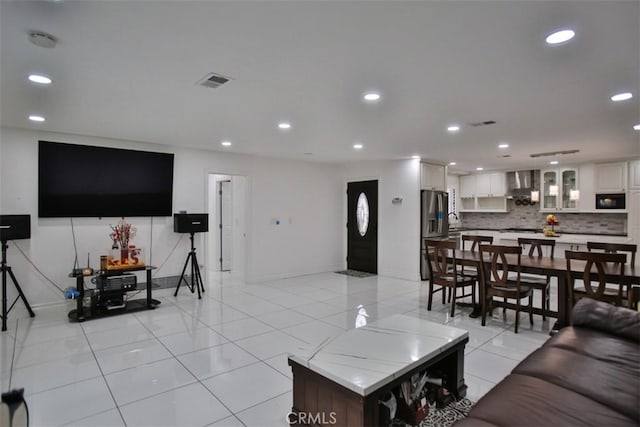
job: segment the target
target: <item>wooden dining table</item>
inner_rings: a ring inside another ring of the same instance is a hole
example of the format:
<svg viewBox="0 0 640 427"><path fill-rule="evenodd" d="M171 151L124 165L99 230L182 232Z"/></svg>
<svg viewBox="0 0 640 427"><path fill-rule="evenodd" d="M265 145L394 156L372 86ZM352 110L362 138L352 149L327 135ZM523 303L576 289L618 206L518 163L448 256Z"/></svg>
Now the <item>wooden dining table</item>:
<svg viewBox="0 0 640 427"><path fill-rule="evenodd" d="M546 316L558 318L551 331L556 331L570 324L571 301L570 297L570 283L567 272L567 261L562 258L540 257L521 255L520 273L557 277L558 307L557 311L545 311ZM479 269L480 261L480 255L479 251L461 250L456 250L456 262L461 265L472 266ZM622 286L640 285L640 268L626 264L624 270ZM581 274L584 270L587 261L572 260L571 269L573 273ZM617 283L619 279L619 267L610 271L605 271L607 281L611 283ZM532 311L537 314L542 314L542 309L536 308ZM510 270L515 271L518 265L510 265ZM499 301L495 301L497 306L504 305ZM512 304L506 305L511 308L516 306ZM490 263L489 259L485 257L485 262ZM476 315L479 308L474 308Z"/></svg>

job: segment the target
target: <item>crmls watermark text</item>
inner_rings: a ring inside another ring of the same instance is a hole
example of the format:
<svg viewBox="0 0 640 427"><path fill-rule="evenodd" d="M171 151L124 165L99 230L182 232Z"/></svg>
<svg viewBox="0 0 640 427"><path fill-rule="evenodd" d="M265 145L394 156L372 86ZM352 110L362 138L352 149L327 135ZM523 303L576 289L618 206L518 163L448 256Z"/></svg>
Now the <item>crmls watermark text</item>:
<svg viewBox="0 0 640 427"><path fill-rule="evenodd" d="M337 423L336 413L334 412L325 413L325 412L312 413L298 412L300 413L293 412L289 412L286 417L287 421L290 425L294 425L298 424L303 425L333 425Z"/></svg>

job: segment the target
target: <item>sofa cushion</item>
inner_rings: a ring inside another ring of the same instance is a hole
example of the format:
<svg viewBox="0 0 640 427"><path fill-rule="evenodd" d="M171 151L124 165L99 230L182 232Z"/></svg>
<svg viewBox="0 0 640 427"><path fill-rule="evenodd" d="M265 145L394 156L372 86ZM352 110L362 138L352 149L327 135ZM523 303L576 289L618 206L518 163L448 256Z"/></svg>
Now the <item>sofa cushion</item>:
<svg viewBox="0 0 640 427"><path fill-rule="evenodd" d="M630 341L623 340L618 337L595 330L578 327L567 327L562 330L562 333L555 335L546 342L543 347L555 347L573 351L592 358L601 362L614 364L621 370L625 372L629 375L640 377L640 362L639 357L640 345Z"/></svg>
<svg viewBox="0 0 640 427"><path fill-rule="evenodd" d="M624 308L614 306L610 304L588 298L582 298L575 305L572 312L572 325L595 329L615 335L636 342L640 342L640 312Z"/></svg>
<svg viewBox="0 0 640 427"><path fill-rule="evenodd" d="M621 413L637 422L640 418L638 408L640 404L640 368L637 360L638 346L628 341L620 340L609 342L610 348L603 348L599 351L594 348L593 338L597 342L604 334L597 331L589 331L592 338L582 341L586 351L577 350L569 345L565 348L562 347L563 339L559 337L554 340L557 344L546 345L532 353L515 368L511 373L531 376L579 394ZM629 346L634 346L635 360L629 364L629 354L621 357L618 354L630 351ZM562 335L573 335L576 331L563 331Z"/></svg>
<svg viewBox="0 0 640 427"><path fill-rule="evenodd" d="M467 418L455 425L457 426L485 426L489 425L508 426L583 426L587 425L600 426L637 426L637 422L612 409L581 394L550 383L538 378L515 374L511 374L493 388L488 394L481 398L473 408Z"/></svg>

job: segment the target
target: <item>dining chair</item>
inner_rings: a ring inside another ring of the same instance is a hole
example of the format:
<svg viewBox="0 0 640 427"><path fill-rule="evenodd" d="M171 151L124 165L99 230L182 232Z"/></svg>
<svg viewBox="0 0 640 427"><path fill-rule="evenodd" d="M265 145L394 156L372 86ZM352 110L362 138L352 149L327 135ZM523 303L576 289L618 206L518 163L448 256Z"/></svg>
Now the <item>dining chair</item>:
<svg viewBox="0 0 640 427"><path fill-rule="evenodd" d="M571 304L571 308L578 299L586 297L622 306L624 279L624 271L626 259L626 254L591 252L584 252L566 251L565 256L567 267L567 280L569 285ZM572 262L575 268L575 261L585 261L584 266L575 271L572 268ZM581 279L584 285L584 290L580 289L575 289L575 283L576 279ZM618 291L614 293L608 292L607 284L615 284ZM607 275L611 278L607 281Z"/></svg>
<svg viewBox="0 0 640 427"><path fill-rule="evenodd" d="M480 244L493 244L493 236L479 235L461 235L461 250L467 250L468 243L470 244L469 251L476 252ZM479 272L477 268L468 266L459 266L458 269L460 273L464 275L476 277L478 283L480 283Z"/></svg>
<svg viewBox="0 0 640 427"><path fill-rule="evenodd" d="M485 244L483 243L492 244L493 242L493 236L473 235L461 235L462 246L462 250L466 250L466 246L467 242L471 242L470 251L475 252L480 244Z"/></svg>
<svg viewBox="0 0 640 427"><path fill-rule="evenodd" d="M457 271L456 242L448 240L435 240L425 239L425 243L426 255L428 259L429 283L429 292L427 309L431 311L432 305L433 294L442 290L444 296L445 290L450 289L452 296L450 314L452 318L454 316L456 299L471 296L473 305L475 305L475 285L477 278L470 276L466 276ZM471 292L467 294L457 295L457 290L471 285ZM434 285L438 285L441 287L434 290Z"/></svg>
<svg viewBox="0 0 640 427"><path fill-rule="evenodd" d="M520 301L525 298L529 299L528 309L530 323L533 324L532 300L533 288L521 281L521 259L522 249L518 246L486 245L479 245L480 256L482 313L482 326L486 326L486 313L492 311L493 297L499 297L505 300L516 299L515 333L518 333L520 308ZM515 270L515 275L509 273Z"/></svg>
<svg viewBox="0 0 640 427"><path fill-rule="evenodd" d="M628 265L634 266L636 258L637 245L633 244L614 243L596 242L587 242L587 249L589 252L600 251L607 253L623 253L627 255L627 261ZM631 284L629 284L629 289L622 289L622 298L627 301L627 305L631 308L632 302L628 295ZM614 295L618 290L609 288L604 291L610 295Z"/></svg>
<svg viewBox="0 0 640 427"><path fill-rule="evenodd" d="M596 242L591 242L587 241L587 251L592 252L595 250L599 250L605 253L624 253L629 255L628 261L629 265L635 265L636 254L637 250L637 245L633 244L612 243Z"/></svg>
<svg viewBox="0 0 640 427"><path fill-rule="evenodd" d="M517 243L529 257L541 257L546 256L552 259L554 258L554 252L556 241L552 239L524 238L518 238ZM532 274L521 274L521 280L526 282L536 290L541 290L541 307L543 311L542 318L546 321L546 314L550 309L550 281L551 277Z"/></svg>
<svg viewBox="0 0 640 427"><path fill-rule="evenodd" d="M628 291L628 306L632 309L638 311L638 305L640 301L640 286L631 286L629 290Z"/></svg>

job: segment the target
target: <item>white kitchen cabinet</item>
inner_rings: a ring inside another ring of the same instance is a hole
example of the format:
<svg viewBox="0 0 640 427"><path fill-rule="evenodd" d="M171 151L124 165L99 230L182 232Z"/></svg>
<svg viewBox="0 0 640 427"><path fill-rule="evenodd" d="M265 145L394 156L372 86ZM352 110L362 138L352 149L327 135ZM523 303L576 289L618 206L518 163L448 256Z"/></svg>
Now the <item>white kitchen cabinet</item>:
<svg viewBox="0 0 640 427"><path fill-rule="evenodd" d="M446 191L445 182L445 167L441 165L437 165L425 163L421 163L421 189L435 190Z"/></svg>
<svg viewBox="0 0 640 427"><path fill-rule="evenodd" d="M629 188L633 190L640 190L640 160L635 160L630 162L629 169Z"/></svg>
<svg viewBox="0 0 640 427"><path fill-rule="evenodd" d="M476 193L476 175L465 175L460 177L460 197L465 198L471 198L475 197Z"/></svg>
<svg viewBox="0 0 640 427"><path fill-rule="evenodd" d="M476 196L481 197L503 197L505 194L505 173L488 173L486 174L480 174L476 175Z"/></svg>
<svg viewBox="0 0 640 427"><path fill-rule="evenodd" d="M577 211L579 204L578 175L578 170L573 168L566 169L544 170L541 172L542 182L541 207L541 211L546 212L569 211Z"/></svg>
<svg viewBox="0 0 640 427"><path fill-rule="evenodd" d="M596 193L622 193L626 191L627 185L627 162L614 163L596 164Z"/></svg>
<svg viewBox="0 0 640 427"><path fill-rule="evenodd" d="M628 195L628 202L629 210L628 221L629 227L640 227L640 190L632 190Z"/></svg>
<svg viewBox="0 0 640 427"><path fill-rule="evenodd" d="M460 206L460 211L465 212L507 212L507 201L505 197L505 173L488 173L486 174L477 174L462 176L460 178L460 195L461 199Z"/></svg>
<svg viewBox="0 0 640 427"><path fill-rule="evenodd" d="M636 190L632 190L627 194L629 210L628 219L628 224L629 236L632 240L632 244L640 245L640 189ZM640 258L636 258L636 265L640 265Z"/></svg>
<svg viewBox="0 0 640 427"><path fill-rule="evenodd" d="M579 181L580 199L579 208L580 212L586 212L590 213L597 212L595 208L595 197L596 189L595 191L596 182L595 173L596 166L592 163L588 163L586 164L580 165L579 169L580 183Z"/></svg>
<svg viewBox="0 0 640 427"><path fill-rule="evenodd" d="M587 247L586 242L582 243L570 243L556 242L554 253L554 258L565 259L565 251L587 251Z"/></svg>

